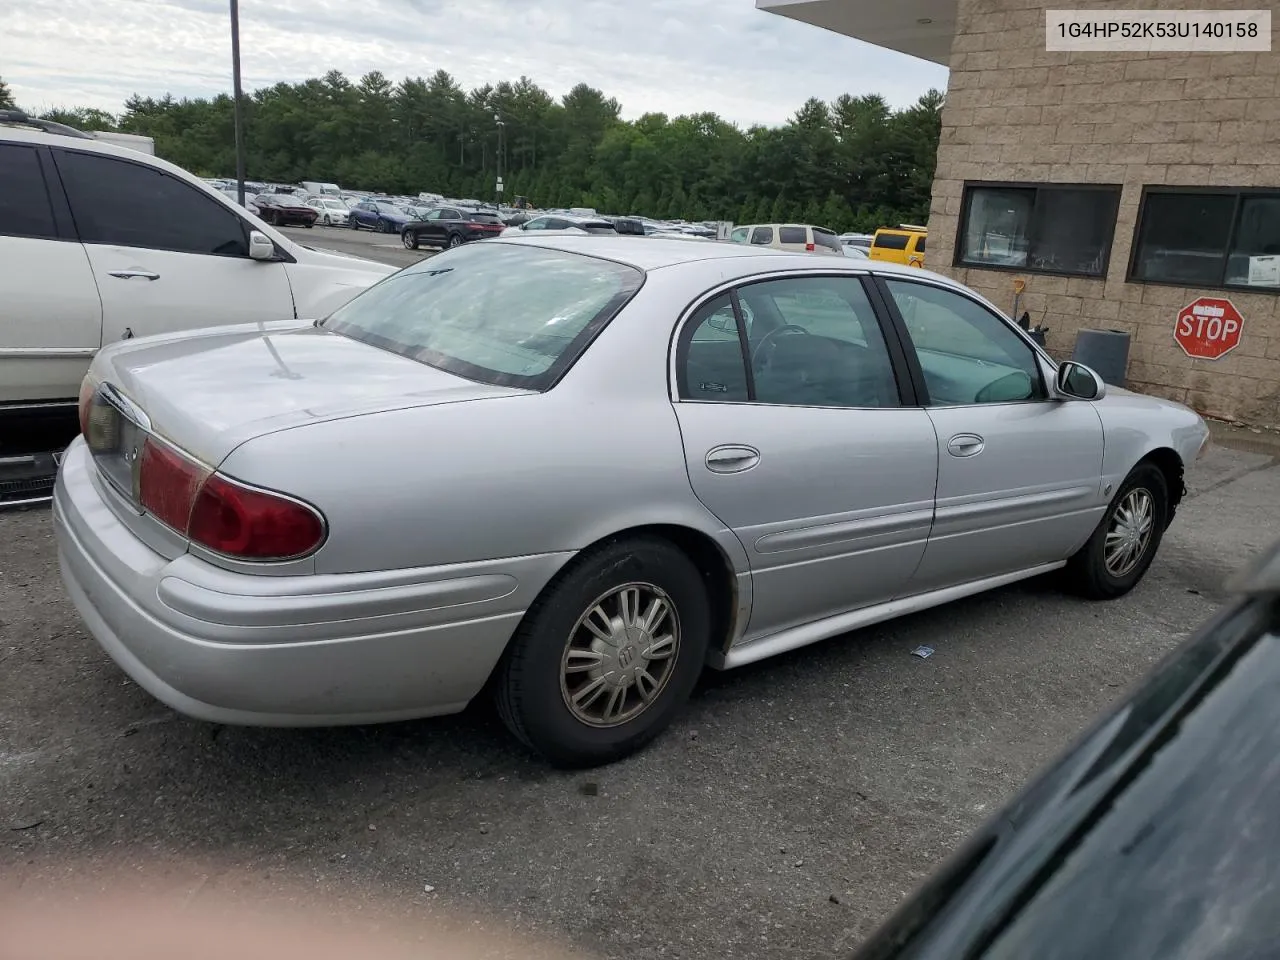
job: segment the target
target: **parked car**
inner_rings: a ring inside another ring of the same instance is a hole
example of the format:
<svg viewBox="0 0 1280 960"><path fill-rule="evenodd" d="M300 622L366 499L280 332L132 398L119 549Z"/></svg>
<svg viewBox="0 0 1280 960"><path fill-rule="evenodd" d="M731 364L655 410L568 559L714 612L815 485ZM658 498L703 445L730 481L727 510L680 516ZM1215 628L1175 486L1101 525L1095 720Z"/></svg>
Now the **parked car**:
<svg viewBox="0 0 1280 960"><path fill-rule="evenodd" d="M669 724L706 664L726 669L1029 577L1063 569L1086 597L1120 597L1141 580L1184 493L1183 472L1209 436L1202 418L1180 404L1109 388L1083 364L1054 361L988 301L948 278L873 261L823 260L726 243L557 235L468 244L398 272L318 324L241 325L111 346L96 357L82 393L84 433L63 459L53 511L67 589L92 635L144 689L184 714L220 723L291 726L370 722L457 712L489 684L514 734L558 765L607 763L637 749Z"/></svg>
<svg viewBox="0 0 1280 960"><path fill-rule="evenodd" d="M1275 955L1280 882L1274 863L1280 836L1275 812L1280 806L1280 553L1274 550L1232 584L1237 597L1194 636L1166 658L1141 684L974 834L855 954L855 960L968 957L994 960L1033 958L1265 958Z"/></svg>
<svg viewBox="0 0 1280 960"><path fill-rule="evenodd" d="M845 252L833 232L824 228L809 225L789 224L759 224L738 227L731 231L730 238L732 242L784 251L816 253L822 255L842 256Z"/></svg>
<svg viewBox="0 0 1280 960"><path fill-rule="evenodd" d="M348 221L350 228L357 230L364 227L383 233L398 233L405 225L414 221L415 217L405 209L389 201L383 200L363 200L350 209Z"/></svg>
<svg viewBox="0 0 1280 960"><path fill-rule="evenodd" d="M325 225L344 226L348 224L350 209L344 201L337 197L326 195L313 197L307 201L307 205L316 210L320 222Z"/></svg>
<svg viewBox="0 0 1280 960"><path fill-rule="evenodd" d="M643 236L647 235L646 226L642 221L633 218L621 217L608 217L606 218L612 224L616 233L620 235L626 235Z"/></svg>
<svg viewBox="0 0 1280 960"><path fill-rule="evenodd" d="M870 234L856 233L845 233L839 235L838 239L843 246L857 246L865 249L869 249L874 239L874 235Z"/></svg>
<svg viewBox="0 0 1280 960"><path fill-rule="evenodd" d="M504 230L504 222L496 212L447 206L441 206L427 212L422 219L405 225L401 231L402 244L409 249L416 249L421 245L449 248L455 247L465 243L499 236Z"/></svg>
<svg viewBox="0 0 1280 960"><path fill-rule="evenodd" d="M897 263L913 267L924 267L926 250L927 230L922 226L904 224L897 228L882 228L876 231L869 251L870 259L881 262Z"/></svg>
<svg viewBox="0 0 1280 960"><path fill-rule="evenodd" d="M279 193L261 193L254 198L254 202L258 209L258 215L265 221L275 226L297 225L309 228L313 227L319 215L318 211L302 199L291 194Z"/></svg>
<svg viewBox="0 0 1280 960"><path fill-rule="evenodd" d="M46 133L40 124L0 112L0 189L5 195L5 215L0 224L0 310L7 319L0 327L0 419L58 407L74 426L77 393L91 359L101 346L123 339L224 323L322 317L394 269L383 264L317 251L298 244L193 175L158 158L82 136Z"/></svg>
<svg viewBox="0 0 1280 960"><path fill-rule="evenodd" d="M615 224L607 218L596 216L585 216L558 213L535 217L521 224L507 228L502 231L502 236L507 237L547 234L574 235L618 235Z"/></svg>
<svg viewBox="0 0 1280 960"><path fill-rule="evenodd" d="M302 181L299 186L304 191L309 194L314 196L325 197L331 196L336 198L340 198L342 194L341 189L335 183L312 181Z"/></svg>
<svg viewBox="0 0 1280 960"><path fill-rule="evenodd" d="M868 248L858 244L846 243L842 245L842 249L845 256L855 259L870 259Z"/></svg>

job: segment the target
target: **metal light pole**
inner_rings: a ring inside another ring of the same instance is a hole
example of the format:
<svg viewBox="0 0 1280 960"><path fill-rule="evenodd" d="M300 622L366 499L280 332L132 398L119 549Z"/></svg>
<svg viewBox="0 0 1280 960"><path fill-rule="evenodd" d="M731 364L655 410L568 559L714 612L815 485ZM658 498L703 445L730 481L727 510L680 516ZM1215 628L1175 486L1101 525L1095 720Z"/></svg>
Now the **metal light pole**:
<svg viewBox="0 0 1280 960"><path fill-rule="evenodd" d="M498 130L497 164L497 181L496 185L497 205L501 204L503 189L503 162L505 150L505 123L501 120L499 115L495 114L494 117Z"/></svg>
<svg viewBox="0 0 1280 960"><path fill-rule="evenodd" d="M245 206L245 156L242 111L242 92L240 58L238 0L230 0L234 109L234 139L236 160L237 194L238 201L241 206Z"/></svg>

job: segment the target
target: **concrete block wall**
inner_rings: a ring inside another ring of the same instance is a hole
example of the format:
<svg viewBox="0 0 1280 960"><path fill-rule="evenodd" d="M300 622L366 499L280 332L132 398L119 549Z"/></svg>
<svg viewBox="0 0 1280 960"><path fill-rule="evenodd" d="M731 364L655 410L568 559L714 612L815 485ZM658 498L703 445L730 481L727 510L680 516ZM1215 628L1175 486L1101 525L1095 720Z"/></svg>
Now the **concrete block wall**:
<svg viewBox="0 0 1280 960"><path fill-rule="evenodd" d="M1143 185L1280 186L1280 36L1269 53L1050 53L1045 50L1045 0L960 0L929 224L928 267L967 283L1007 310L1012 309L1014 277L1027 281L1022 308L1049 328L1048 347L1057 357L1069 356L1080 328L1126 329L1133 337L1128 378L1132 388L1182 401L1210 416L1280 426L1280 295L1128 283L1125 279ZM966 180L1123 184L1110 262L1104 280L952 267ZM1236 349L1217 361L1188 359L1173 338L1177 310L1200 295L1229 297L1244 316L1243 338ZM1161 9L1257 9L1257 0L1161 0ZM1115 9L1115 4L1083 2L1071 9Z"/></svg>

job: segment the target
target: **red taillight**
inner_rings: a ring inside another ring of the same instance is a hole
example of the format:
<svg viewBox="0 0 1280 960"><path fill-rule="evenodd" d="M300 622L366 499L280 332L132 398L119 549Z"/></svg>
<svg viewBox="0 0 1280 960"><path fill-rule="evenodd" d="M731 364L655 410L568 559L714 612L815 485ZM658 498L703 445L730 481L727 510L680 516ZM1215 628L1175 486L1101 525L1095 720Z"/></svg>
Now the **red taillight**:
<svg viewBox="0 0 1280 960"><path fill-rule="evenodd" d="M240 485L216 473L152 437L144 442L138 472L138 501L145 510L198 545L231 558L256 561L289 559L307 555L319 547L325 536L324 520L313 508L287 497Z"/></svg>
<svg viewBox="0 0 1280 960"><path fill-rule="evenodd" d="M245 560L277 560L303 556L318 548L324 537L324 523L313 509L291 499L238 485L214 473L207 479L197 495L190 516L188 535L193 541L218 553Z"/></svg>
<svg viewBox="0 0 1280 960"><path fill-rule="evenodd" d="M157 518L178 532L185 533L197 493L209 474L207 469L152 438L148 438L143 445L138 473L138 500L141 506Z"/></svg>
<svg viewBox="0 0 1280 960"><path fill-rule="evenodd" d="M813 252L816 248L814 243L808 243L804 246L807 252Z"/></svg>
<svg viewBox="0 0 1280 960"><path fill-rule="evenodd" d="M89 414L91 409L93 398L96 392L98 384L87 375L82 381L78 399L78 415L81 434L87 436Z"/></svg>

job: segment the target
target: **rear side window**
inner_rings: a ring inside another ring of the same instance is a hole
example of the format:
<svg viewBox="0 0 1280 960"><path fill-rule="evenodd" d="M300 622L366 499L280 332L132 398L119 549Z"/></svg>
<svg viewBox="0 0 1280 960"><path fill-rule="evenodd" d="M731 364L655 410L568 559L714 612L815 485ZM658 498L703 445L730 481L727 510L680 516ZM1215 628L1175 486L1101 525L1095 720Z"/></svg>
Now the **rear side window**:
<svg viewBox="0 0 1280 960"><path fill-rule="evenodd" d="M0 235L49 239L57 237L50 201L36 148L3 143L0 147Z"/></svg>
<svg viewBox="0 0 1280 960"><path fill-rule="evenodd" d="M843 253L841 245L835 234L831 232L814 228L813 235L815 244L819 246Z"/></svg>
<svg viewBox="0 0 1280 960"><path fill-rule="evenodd" d="M787 244L808 244L808 233L806 229L802 227L782 227L778 229L780 243Z"/></svg>
<svg viewBox="0 0 1280 960"><path fill-rule="evenodd" d="M921 252L925 252L926 248L926 236L922 235L917 238L915 251Z"/></svg>
<svg viewBox="0 0 1280 960"><path fill-rule="evenodd" d="M400 271L353 299L324 322L330 330L474 381L541 391L551 387L643 284L643 272L619 263L559 251L514 244L478 244L458 248Z"/></svg>
<svg viewBox="0 0 1280 960"><path fill-rule="evenodd" d="M905 250L907 246L909 238L908 234L886 233L881 233L876 235L873 241L873 247L882 249L901 250Z"/></svg>
<svg viewBox="0 0 1280 960"><path fill-rule="evenodd" d="M106 156L60 151L57 161L81 241L216 256L248 257L248 243L243 221L230 210L193 187L158 169Z"/></svg>
<svg viewBox="0 0 1280 960"><path fill-rule="evenodd" d="M769 227L755 227L751 235L750 242L753 245L770 245L773 241L773 228Z"/></svg>

